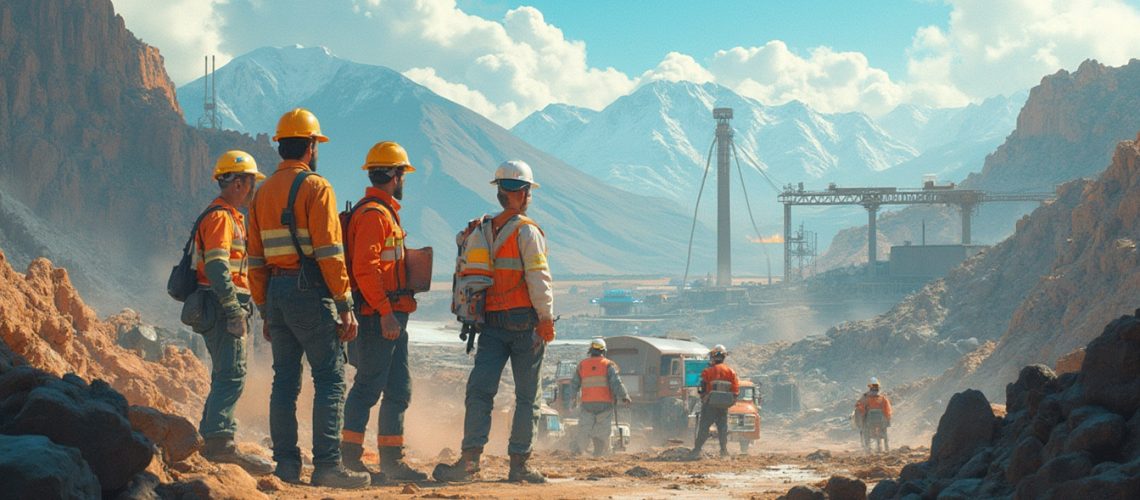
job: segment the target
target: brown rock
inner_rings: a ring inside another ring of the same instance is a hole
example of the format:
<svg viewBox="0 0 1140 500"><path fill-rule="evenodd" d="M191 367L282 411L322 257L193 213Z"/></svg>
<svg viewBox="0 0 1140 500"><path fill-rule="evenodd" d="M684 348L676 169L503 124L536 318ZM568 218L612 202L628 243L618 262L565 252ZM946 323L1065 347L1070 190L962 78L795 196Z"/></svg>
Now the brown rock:
<svg viewBox="0 0 1140 500"><path fill-rule="evenodd" d="M129 419L133 428L144 435L154 443L162 450L165 461L169 464L180 462L202 448L204 441L193 424L183 417L162 413L152 408L135 405L129 408Z"/></svg>
<svg viewBox="0 0 1140 500"><path fill-rule="evenodd" d="M827 482L824 491L830 500L865 500L867 497L867 486L862 480L840 476L832 476Z"/></svg>
<svg viewBox="0 0 1140 500"><path fill-rule="evenodd" d="M1080 371L1085 357L1085 349L1082 347L1058 358L1055 364L1055 372L1059 375L1067 373L1074 373Z"/></svg>
<svg viewBox="0 0 1140 500"><path fill-rule="evenodd" d="M269 498L258 490L259 483L251 476L238 466L231 464L219 464L212 470L205 473L193 474L176 483L160 485L156 490L162 498L173 499L216 499L239 500L265 500Z"/></svg>

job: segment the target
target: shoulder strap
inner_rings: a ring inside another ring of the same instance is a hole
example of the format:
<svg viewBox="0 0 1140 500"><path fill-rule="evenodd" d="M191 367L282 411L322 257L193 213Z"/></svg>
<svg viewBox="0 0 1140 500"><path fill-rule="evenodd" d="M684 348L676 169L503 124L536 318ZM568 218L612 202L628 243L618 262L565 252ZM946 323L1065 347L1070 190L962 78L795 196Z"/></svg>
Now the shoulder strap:
<svg viewBox="0 0 1140 500"><path fill-rule="evenodd" d="M197 236L200 224L209 213L220 210L225 210L225 207L218 205L212 205L199 215L194 224L189 238L183 249L184 255L189 255L191 247Z"/></svg>
<svg viewBox="0 0 1140 500"><path fill-rule="evenodd" d="M297 228L294 207L300 187L306 178L311 175L317 175L313 172L302 169L295 177L291 186L286 205L282 212L280 221L282 225L288 226L291 238L299 259L306 258L299 243L297 235Z"/></svg>
<svg viewBox="0 0 1140 500"><path fill-rule="evenodd" d="M499 231L497 235L494 239L491 248L491 253L492 257L502 246L511 235L523 224L536 225L532 219L520 214L512 217L507 221Z"/></svg>
<svg viewBox="0 0 1140 500"><path fill-rule="evenodd" d="M349 216L349 221L351 218L359 208L363 207L366 203L373 202L377 203L383 207L395 220L398 224L402 224L398 214L394 209L382 199L375 197L366 197L358 202L357 204L350 209ZM365 211L372 210L379 210L374 208L365 208Z"/></svg>

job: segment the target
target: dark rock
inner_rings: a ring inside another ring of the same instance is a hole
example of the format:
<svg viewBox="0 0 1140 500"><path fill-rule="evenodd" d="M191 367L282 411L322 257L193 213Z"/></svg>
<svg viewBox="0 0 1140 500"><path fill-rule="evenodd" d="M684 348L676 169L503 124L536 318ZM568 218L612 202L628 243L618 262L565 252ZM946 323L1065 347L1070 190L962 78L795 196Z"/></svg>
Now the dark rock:
<svg viewBox="0 0 1140 500"><path fill-rule="evenodd" d="M877 483L868 496L868 500L886 500L895 498L899 490L899 483L893 480L887 479Z"/></svg>
<svg viewBox="0 0 1140 500"><path fill-rule="evenodd" d="M1061 455L1064 451L1064 445L1067 441L1069 433L1068 429L1066 425L1056 425L1045 443L1042 452L1042 461L1048 461Z"/></svg>
<svg viewBox="0 0 1140 500"><path fill-rule="evenodd" d="M984 449L977 453L958 470L953 479L980 478L985 476L989 469L993 458L993 453L991 449Z"/></svg>
<svg viewBox="0 0 1140 500"><path fill-rule="evenodd" d="M148 472L144 472L135 476L122 491L115 496L115 500L160 500L156 490L160 483L160 481L158 477Z"/></svg>
<svg viewBox="0 0 1140 500"><path fill-rule="evenodd" d="M22 366L0 375L0 434L39 434L47 437L57 444L77 448L96 476L104 492L120 490L137 474L146 468L153 456L152 446L142 435L133 431L127 419L125 399L104 383L97 381L89 386L76 377L58 378L34 368Z"/></svg>
<svg viewBox="0 0 1140 500"><path fill-rule="evenodd" d="M657 475L657 473L651 470L644 467L639 466L635 466L625 471L625 474L629 476L641 478L652 477Z"/></svg>
<svg viewBox="0 0 1140 500"><path fill-rule="evenodd" d="M970 500L976 498L979 489L982 484L982 480L977 478L970 478L968 479L959 479L940 491L937 497L940 500Z"/></svg>
<svg viewBox="0 0 1140 500"><path fill-rule="evenodd" d="M1092 461L1087 453L1068 453L1046 462L1039 470L1037 474L1039 480L1048 484L1056 484L1087 476L1092 472Z"/></svg>
<svg viewBox="0 0 1140 500"><path fill-rule="evenodd" d="M865 500L867 497L867 486L862 480L840 476L832 476L827 483L824 490L830 500Z"/></svg>
<svg viewBox="0 0 1140 500"><path fill-rule="evenodd" d="M1037 413L1033 418L1031 425L1033 435L1040 441L1045 442L1049 439L1054 427L1063 420L1061 405L1058 398L1049 397L1041 404Z"/></svg>
<svg viewBox="0 0 1140 500"><path fill-rule="evenodd" d="M899 498L906 498L913 495L916 495L920 497L926 492L930 485L925 481L906 481L901 484L897 494Z"/></svg>
<svg viewBox="0 0 1140 500"><path fill-rule="evenodd" d="M1010 414L1020 411L1029 409L1027 399L1031 393L1036 393L1039 397L1045 393L1046 386L1057 379L1056 374L1047 366L1039 364L1023 367L1016 382L1006 386L1006 402L1007 410Z"/></svg>
<svg viewBox="0 0 1140 500"><path fill-rule="evenodd" d="M929 464L924 462L919 463L911 463L904 466L900 473L900 482L917 481L925 480L928 476L929 472Z"/></svg>
<svg viewBox="0 0 1140 500"><path fill-rule="evenodd" d="M827 498L822 490L810 486L801 485L791 488L784 496L778 497L783 500L827 500Z"/></svg>
<svg viewBox="0 0 1140 500"><path fill-rule="evenodd" d="M1065 482L1058 485L1050 491L1050 495L1055 498L1091 499L1096 498L1131 499L1140 498L1140 462L1134 462L1128 465L1114 464L1109 467L1098 467L1094 470L1094 474L1083 478Z"/></svg>
<svg viewBox="0 0 1140 500"><path fill-rule="evenodd" d="M989 445L994 435L997 422L989 402L980 391L970 389L954 395L949 401L946 411L940 419L937 431L932 440L931 453L931 462L940 470L948 470L955 469L970 459L978 448Z"/></svg>
<svg viewBox="0 0 1140 500"><path fill-rule="evenodd" d="M1127 438L1122 449L1122 456L1129 458L1140 458L1140 411L1136 411L1128 421L1126 425L1126 432Z"/></svg>
<svg viewBox="0 0 1140 500"><path fill-rule="evenodd" d="M1080 382L1085 388L1084 395L1086 404L1100 405L1120 415L1132 415L1140 406L1140 319L1129 315L1118 319L1109 324L1101 335L1089 343L1086 349L1086 356L1079 378Z"/></svg>
<svg viewBox="0 0 1140 500"><path fill-rule="evenodd" d="M1011 484L1016 484L1024 477L1038 470L1043 462L1041 456L1043 447L1042 443L1033 436L1029 436L1018 442L1007 466L1005 478Z"/></svg>
<svg viewBox="0 0 1140 500"><path fill-rule="evenodd" d="M201 449L204 444L203 438L198 434L196 426L181 416L166 414L152 408L140 406L131 406L128 411L129 418L132 428L141 433L158 446L163 452L164 460L171 464L182 461Z"/></svg>
<svg viewBox="0 0 1140 500"><path fill-rule="evenodd" d="M7 498L46 499L53 498L99 498L101 489L99 482L77 448L57 445L44 436L32 435L10 436L0 434L0 496Z"/></svg>
<svg viewBox="0 0 1140 500"><path fill-rule="evenodd" d="M1125 421L1121 416L1106 411L1086 417L1069 435L1065 443L1064 450L1068 452L1089 452L1095 461L1101 461L1115 458L1123 442L1125 427Z"/></svg>
<svg viewBox="0 0 1140 500"><path fill-rule="evenodd" d="M806 459L814 461L822 461L830 459L832 455L830 451L820 449L807 455Z"/></svg>

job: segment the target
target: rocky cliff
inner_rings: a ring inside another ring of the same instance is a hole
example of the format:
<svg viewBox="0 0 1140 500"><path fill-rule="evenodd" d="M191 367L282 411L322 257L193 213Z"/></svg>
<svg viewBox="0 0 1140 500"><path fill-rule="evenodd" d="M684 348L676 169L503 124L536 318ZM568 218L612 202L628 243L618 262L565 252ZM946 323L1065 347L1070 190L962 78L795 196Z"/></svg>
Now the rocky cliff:
<svg viewBox="0 0 1140 500"><path fill-rule="evenodd" d="M1057 185L1070 180L1096 176L1111 159L1114 147L1119 141L1132 138L1140 127L1140 60L1133 60L1123 67L1109 67L1088 59L1075 72L1061 71L1043 78L1040 84L1032 89L1028 99L1018 116L1016 129L985 161L981 171L968 176L961 187L1004 192L1050 192ZM915 233L925 219L930 243L958 243L960 231L960 219L955 209L934 207L912 207L882 218L878 226L880 251L885 258L885 249L906 240L916 241ZM983 206L974 219L974 242L997 242L1010 234L1017 219L1034 208L1033 204L993 204ZM866 227L841 231L817 262L821 269L866 262Z"/></svg>
<svg viewBox="0 0 1140 500"><path fill-rule="evenodd" d="M265 138L254 139L235 133L196 130L185 125L160 54L131 35L109 0L62 0L47 2L0 2L0 58L7 68L0 76L0 167L0 186L52 226L93 237L95 243L89 252L130 264L141 275L163 267L150 260L171 261L194 215L214 195L210 175L213 159L225 149L240 148L249 150L262 162L272 166L274 156Z"/></svg>

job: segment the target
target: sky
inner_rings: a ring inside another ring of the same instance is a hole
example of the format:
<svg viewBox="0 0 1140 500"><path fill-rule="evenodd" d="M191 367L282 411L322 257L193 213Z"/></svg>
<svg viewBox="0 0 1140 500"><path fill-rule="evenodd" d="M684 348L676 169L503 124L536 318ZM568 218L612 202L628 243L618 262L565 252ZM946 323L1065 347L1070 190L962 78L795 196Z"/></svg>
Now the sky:
<svg viewBox="0 0 1140 500"><path fill-rule="evenodd" d="M825 113L856 111L879 117L901 104L952 108L1031 88L1044 76L1062 69L1072 71L1086 58L1117 67L1140 55L1140 0L792 0L657 1L539 0L526 2L490 0L112 0L131 31L164 54L167 70L178 86L201 76L202 55L217 54L219 65L262 46L326 46L335 55L361 63L384 65L508 128L552 102L599 109L646 83L663 79L718 83L771 106L797 100Z"/></svg>

